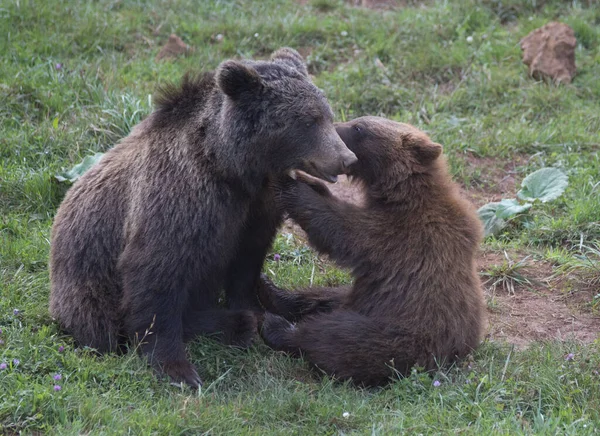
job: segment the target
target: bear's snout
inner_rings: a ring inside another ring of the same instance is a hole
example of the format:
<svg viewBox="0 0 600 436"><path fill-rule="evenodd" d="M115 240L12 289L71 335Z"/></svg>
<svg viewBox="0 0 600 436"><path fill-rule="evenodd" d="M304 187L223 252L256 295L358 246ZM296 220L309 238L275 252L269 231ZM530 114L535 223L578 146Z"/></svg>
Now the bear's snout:
<svg viewBox="0 0 600 436"><path fill-rule="evenodd" d="M348 169L350 167L355 163L359 160L358 159L354 153L348 149L348 153L344 153L346 154L342 157L342 165L345 173Z"/></svg>

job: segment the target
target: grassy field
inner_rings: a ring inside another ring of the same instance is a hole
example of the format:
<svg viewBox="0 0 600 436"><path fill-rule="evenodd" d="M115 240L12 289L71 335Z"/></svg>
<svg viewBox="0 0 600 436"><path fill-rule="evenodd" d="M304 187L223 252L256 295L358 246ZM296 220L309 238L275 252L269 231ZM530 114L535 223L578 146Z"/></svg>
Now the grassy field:
<svg viewBox="0 0 600 436"><path fill-rule="evenodd" d="M600 8L595 1L509 0L412 1L393 11L372 10L333 0L285 1L106 0L83 2L72 0L4 0L0 5L0 371L0 434L404 434L596 434L600 432L600 343L540 342L520 351L503 342L486 341L468 362L431 376L416 372L382 390L363 390L311 374L303 362L272 352L260 342L246 353L229 349L209 339L199 339L188 348L206 383L199 393L158 380L136 353L98 357L60 332L48 313L48 257L51 222L66 188L53 175L74 165L88 154L109 149L152 109L152 93L160 82L178 80L186 70L208 70L230 57L265 57L282 45L298 48L306 57L316 83L325 90L339 120L367 114L381 115L420 126L445 147L456 181L484 200L493 199L497 181L490 176L512 162L517 182L537 168L554 165L569 175L569 187L562 197L512 221L502 233L485 241L484 250L492 252L514 251L547 262L570 291L597 289L582 305L596 314L600 297L600 155ZM572 85L557 86L528 78L517 42L530 31L556 18L574 27L578 73ZM291 236L280 235L264 267L280 286L348 283L349 278ZM155 62L156 54L173 31L195 48L191 55L173 61ZM516 278L516 268L495 268L486 273L499 281Z"/></svg>

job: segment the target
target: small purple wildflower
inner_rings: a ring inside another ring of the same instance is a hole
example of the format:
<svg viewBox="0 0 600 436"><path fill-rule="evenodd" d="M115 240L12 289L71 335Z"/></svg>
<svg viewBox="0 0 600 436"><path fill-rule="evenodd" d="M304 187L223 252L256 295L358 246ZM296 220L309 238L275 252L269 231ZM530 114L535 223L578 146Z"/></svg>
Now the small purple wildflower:
<svg viewBox="0 0 600 436"><path fill-rule="evenodd" d="M441 384L442 383L438 380L436 380L433 382L433 386L435 387L439 387Z"/></svg>
<svg viewBox="0 0 600 436"><path fill-rule="evenodd" d="M20 314L20 310L16 309L13 310L13 315L16 316L18 316Z"/></svg>
<svg viewBox="0 0 600 436"><path fill-rule="evenodd" d="M280 254L275 254L274 256L274 260L275 262L279 262L281 258Z"/></svg>
<svg viewBox="0 0 600 436"><path fill-rule="evenodd" d="M60 345L62 346L59 346L58 351L60 353L64 352L64 348L65 350L64 346Z"/></svg>
<svg viewBox="0 0 600 436"><path fill-rule="evenodd" d="M565 358L566 361L570 361L574 359L574 354L572 353L570 353L566 355Z"/></svg>
<svg viewBox="0 0 600 436"><path fill-rule="evenodd" d="M57 381L62 379L62 378L61 374L55 374L53 377L53 379Z"/></svg>
<svg viewBox="0 0 600 436"><path fill-rule="evenodd" d="M56 70L60 70L62 69L62 65L61 63L57 63L55 66Z"/></svg>
<svg viewBox="0 0 600 436"><path fill-rule="evenodd" d="M0 329L0 334L4 333L3 332L1 328Z"/></svg>
<svg viewBox="0 0 600 436"><path fill-rule="evenodd" d="M60 385L54 385L54 391L60 391L62 389Z"/></svg>
<svg viewBox="0 0 600 436"><path fill-rule="evenodd" d="M0 339L0 345L4 345L4 340Z"/></svg>
<svg viewBox="0 0 600 436"><path fill-rule="evenodd" d="M21 362L17 359L13 359L13 364L16 366L18 366L20 363Z"/></svg>
<svg viewBox="0 0 600 436"><path fill-rule="evenodd" d="M3 370L7 368L7 364L4 362L2 363L0 363L0 370Z"/></svg>

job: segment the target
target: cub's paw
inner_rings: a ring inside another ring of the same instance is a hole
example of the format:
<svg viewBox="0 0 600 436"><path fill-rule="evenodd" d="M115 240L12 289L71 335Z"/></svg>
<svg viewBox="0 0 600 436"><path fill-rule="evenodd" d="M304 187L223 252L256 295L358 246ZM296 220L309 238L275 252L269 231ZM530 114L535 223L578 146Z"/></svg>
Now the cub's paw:
<svg viewBox="0 0 600 436"><path fill-rule="evenodd" d="M292 202L294 202L296 187L300 184L295 179L296 175L295 170L292 170L291 174L282 174L270 180L270 188L274 195L274 204L278 212L282 213L286 212L286 207Z"/></svg>
<svg viewBox="0 0 600 436"><path fill-rule="evenodd" d="M257 327L258 323L257 318L257 314L252 311L240 311L234 313L231 318L229 331L224 335L224 342L228 345L234 346L240 348L247 348L251 346L257 333Z"/></svg>
<svg viewBox="0 0 600 436"><path fill-rule="evenodd" d="M178 360L176 361L168 361L163 363L160 367L164 373L170 377L173 382L178 383L185 383L196 389L202 385L202 381L197 372L193 364L186 360Z"/></svg>
<svg viewBox="0 0 600 436"><path fill-rule="evenodd" d="M294 348L290 342L296 329L295 325L291 323L284 318L266 311L260 332L261 336L266 344L271 348L275 350L284 351L294 354L296 354L298 350Z"/></svg>
<svg viewBox="0 0 600 436"><path fill-rule="evenodd" d="M275 286L265 273L261 273L260 277L255 286L255 292L263 310L279 314L277 307L278 300L280 299L281 290ZM259 321L259 328L262 327L263 316Z"/></svg>
<svg viewBox="0 0 600 436"><path fill-rule="evenodd" d="M301 190L306 188L306 186L310 187L313 191L324 197L328 197L332 196L332 195L328 187L322 182L314 177L308 175L302 172L296 172L296 180L302 184L298 188Z"/></svg>

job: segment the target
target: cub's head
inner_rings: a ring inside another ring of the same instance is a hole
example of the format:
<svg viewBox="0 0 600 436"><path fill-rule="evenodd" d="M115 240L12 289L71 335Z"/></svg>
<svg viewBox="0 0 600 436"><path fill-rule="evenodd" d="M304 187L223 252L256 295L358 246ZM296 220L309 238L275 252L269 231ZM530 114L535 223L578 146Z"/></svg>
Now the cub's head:
<svg viewBox="0 0 600 436"><path fill-rule="evenodd" d="M289 48L282 48L273 54L270 61L227 61L222 63L216 71L216 83L225 96L221 123L229 129L229 133L238 144L247 144L256 162L266 165L268 173L280 173L295 169L299 169L324 180L335 181L337 175L345 172L347 167L356 161L356 155L348 149L336 132L333 122L333 113L324 95L310 80L304 61L298 52Z"/></svg>
<svg viewBox="0 0 600 436"><path fill-rule="evenodd" d="M393 121L379 117L366 116L343 123L336 123L336 130L348 148L356 154L358 161L349 167L349 175L362 181L368 186L396 186L398 182L405 180L413 175L429 172L435 165L442 152L442 146L432 141L425 133L410 125Z"/></svg>

